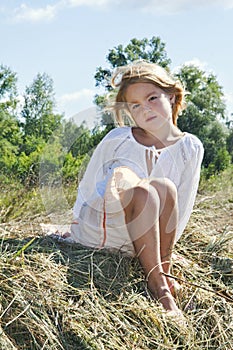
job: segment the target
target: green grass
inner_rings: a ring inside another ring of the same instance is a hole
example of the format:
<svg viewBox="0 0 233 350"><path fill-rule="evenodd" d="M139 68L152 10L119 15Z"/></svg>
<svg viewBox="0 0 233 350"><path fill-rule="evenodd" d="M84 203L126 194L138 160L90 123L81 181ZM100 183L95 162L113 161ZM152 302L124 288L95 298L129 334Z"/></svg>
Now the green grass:
<svg viewBox="0 0 233 350"><path fill-rule="evenodd" d="M175 247L175 252L186 260L174 260L172 274L182 280L182 290L176 298L178 304L184 311L187 324L186 328L180 327L171 319L165 316L159 304L151 300L147 293L143 273L137 260L124 256L119 253L84 248L77 244L71 245L55 241L41 232L40 223L50 221L41 201L39 189L26 190L19 186L12 186L1 198L0 251L0 349L7 350L13 349L102 350L184 349L189 350L231 350L233 339L233 256L233 200L232 171L228 170L217 177L201 182L194 210L185 233ZM69 204L74 200L76 184L72 184L64 190Z"/></svg>

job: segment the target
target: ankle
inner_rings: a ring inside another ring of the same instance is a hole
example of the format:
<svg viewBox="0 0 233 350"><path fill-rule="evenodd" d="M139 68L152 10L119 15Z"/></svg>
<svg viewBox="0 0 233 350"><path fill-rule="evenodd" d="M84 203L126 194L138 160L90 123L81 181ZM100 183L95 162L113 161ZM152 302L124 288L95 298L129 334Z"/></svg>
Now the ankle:
<svg viewBox="0 0 233 350"><path fill-rule="evenodd" d="M152 296L157 300L160 300L158 299L162 298L168 294L171 294L168 286L165 279L164 283L160 284L157 283L158 281L149 280L147 283L147 286Z"/></svg>
<svg viewBox="0 0 233 350"><path fill-rule="evenodd" d="M173 297L170 292L166 292L165 294L158 299L158 301L162 304L163 308L167 311L179 312L180 310L176 304Z"/></svg>

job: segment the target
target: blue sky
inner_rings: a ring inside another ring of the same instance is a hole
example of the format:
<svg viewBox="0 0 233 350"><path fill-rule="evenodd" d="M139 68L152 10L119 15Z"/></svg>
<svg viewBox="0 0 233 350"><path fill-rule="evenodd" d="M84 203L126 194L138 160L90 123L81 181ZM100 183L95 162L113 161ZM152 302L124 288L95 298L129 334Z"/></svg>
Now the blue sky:
<svg viewBox="0 0 233 350"><path fill-rule="evenodd" d="M233 0L147 0L68 0L38 1L2 0L0 4L0 20L1 44L0 63L8 66L17 73L19 93L23 93L26 86L30 85L38 73L47 73L53 80L58 113L64 113L68 118L93 106L92 102L95 94L100 92L95 86L94 74L98 66L107 67L106 56L109 50L121 44L127 45L132 38L142 39L157 36L165 43L168 56L172 61L171 69L188 62L195 62L207 71L211 71L216 75L219 82L223 87L229 114L233 112L233 70L232 66L233 58Z"/></svg>

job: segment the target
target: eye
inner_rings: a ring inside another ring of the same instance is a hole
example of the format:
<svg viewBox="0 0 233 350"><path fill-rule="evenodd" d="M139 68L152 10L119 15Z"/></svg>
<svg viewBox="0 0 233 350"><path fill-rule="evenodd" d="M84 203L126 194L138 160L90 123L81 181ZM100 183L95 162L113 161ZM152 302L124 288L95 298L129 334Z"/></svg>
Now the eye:
<svg viewBox="0 0 233 350"><path fill-rule="evenodd" d="M133 110L137 110L135 109L139 108L140 104L133 104L132 106L131 104L131 109Z"/></svg>
<svg viewBox="0 0 233 350"><path fill-rule="evenodd" d="M153 101L158 98L156 97L158 96L154 96L154 95L150 97L149 100L149 101Z"/></svg>

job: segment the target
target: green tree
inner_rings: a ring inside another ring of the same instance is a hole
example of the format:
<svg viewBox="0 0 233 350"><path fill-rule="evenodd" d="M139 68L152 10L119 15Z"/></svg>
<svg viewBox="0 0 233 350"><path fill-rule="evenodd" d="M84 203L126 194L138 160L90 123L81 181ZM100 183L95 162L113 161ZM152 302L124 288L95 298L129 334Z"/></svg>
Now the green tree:
<svg viewBox="0 0 233 350"><path fill-rule="evenodd" d="M154 36L150 39L145 38L141 40L134 38L130 40L129 44L124 47L120 45L110 50L106 58L111 68L106 68L98 67L95 74L96 86L98 87L102 86L106 91L110 91L112 89L110 83L110 78L112 74L112 70L117 67L126 65L135 60L143 59L151 62L155 62L159 64L164 67L168 67L170 65L171 61L167 56L165 49L165 43L163 43L159 37Z"/></svg>
<svg viewBox="0 0 233 350"><path fill-rule="evenodd" d="M1 65L0 68L0 167L1 173L8 175L14 170L15 165L17 162L17 156L19 151L19 147L22 142L22 139L18 121L16 117L17 97L17 77L15 73L7 66Z"/></svg>
<svg viewBox="0 0 233 350"><path fill-rule="evenodd" d="M226 106L223 100L224 95L222 89L213 73L208 73L197 67L193 65L184 65L180 70L177 75L179 79L183 82L186 89L189 94L186 97L188 107L192 105L195 107L200 115L199 122L202 129L202 125L206 125L211 121L224 119L225 115ZM185 124L189 120L185 117L185 113L179 120L180 125L181 123Z"/></svg>
<svg viewBox="0 0 233 350"><path fill-rule="evenodd" d="M55 103L53 87L53 81L48 75L44 73L45 74L38 74L31 85L27 87L24 96L24 106L21 113L23 121L22 125L24 133L25 139L32 135L39 138L40 137L47 141L52 134L55 129L59 126L61 122L62 116L54 113Z"/></svg>
<svg viewBox="0 0 233 350"><path fill-rule="evenodd" d="M231 156L231 161L233 164L233 126L229 131L229 133L227 137L226 144L227 142L227 149L229 153Z"/></svg>
<svg viewBox="0 0 233 350"><path fill-rule="evenodd" d="M224 95L222 89L213 73L208 73L193 65L184 65L177 74L177 76L183 83L188 93L186 97L187 107L178 119L178 125L180 129L194 134L202 140L205 150L203 164L207 169L209 166L208 176L224 169L229 165L229 154L226 147L226 140L227 134L224 122L226 111L226 107L223 99Z"/></svg>
<svg viewBox="0 0 233 350"><path fill-rule="evenodd" d="M21 134L17 120L11 115L6 111L2 111L0 108L0 166L1 172L7 174L11 173L15 166L17 162L17 157L19 152L19 148L22 141Z"/></svg>
<svg viewBox="0 0 233 350"><path fill-rule="evenodd" d="M64 121L62 130L63 128L61 135L61 145L68 151L66 152L71 152L72 156L77 157L85 154L86 153L93 147L91 143L91 132L88 128L84 122L80 125L78 126L71 118L68 122Z"/></svg>
<svg viewBox="0 0 233 350"><path fill-rule="evenodd" d="M21 112L21 125L23 136L23 143L20 148L20 155L17 161L17 168L20 179L25 183L34 185L38 180L41 160L46 144L57 128L61 125L62 119L61 115L54 113L55 103L53 85L53 80L45 73L43 74L37 74L36 78L33 80L32 84L26 87L24 97L24 105Z"/></svg>
<svg viewBox="0 0 233 350"><path fill-rule="evenodd" d="M11 70L11 68L3 65L0 65L0 109L6 111L11 112L15 111L17 104L17 77L16 73Z"/></svg>

